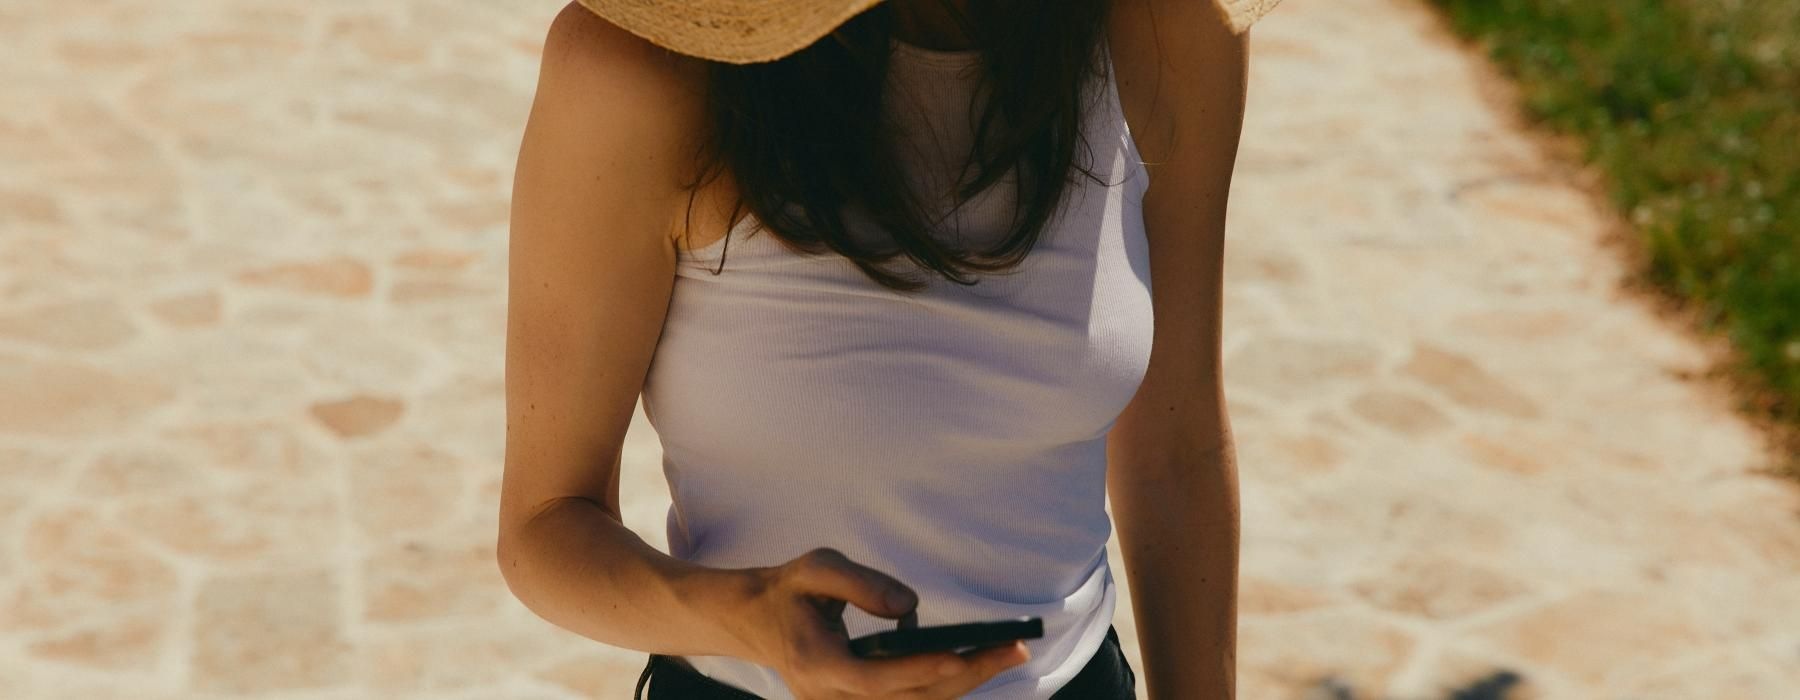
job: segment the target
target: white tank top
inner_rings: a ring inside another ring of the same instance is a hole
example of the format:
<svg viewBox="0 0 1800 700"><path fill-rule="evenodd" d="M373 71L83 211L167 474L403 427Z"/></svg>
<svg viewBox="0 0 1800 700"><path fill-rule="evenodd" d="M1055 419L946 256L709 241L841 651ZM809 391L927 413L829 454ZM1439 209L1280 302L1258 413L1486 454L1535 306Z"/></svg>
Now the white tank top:
<svg viewBox="0 0 1800 700"><path fill-rule="evenodd" d="M1103 56L1106 80L1097 93L1091 83L1085 124L1093 160L1077 143L1076 156L1109 186L1078 176L1022 267L967 288L932 275L929 288L913 298L882 287L841 256L807 257L788 250L747 216L718 242L682 254L664 328L643 388L643 407L665 450L662 464L673 501L665 522L671 556L714 568L773 566L823 546L894 576L919 593L918 624L940 625L1027 615L1042 617L1045 637L1027 642L1032 659L997 675L966 697L982 700L1042 700L1070 681L1100 646L1114 616L1115 592L1106 547L1112 527L1105 507L1106 434L1142 382L1153 340L1150 268L1141 210L1147 178L1118 101L1109 54ZM977 53L932 51L896 41L888 88L908 174L923 192L941 192L969 151ZM1010 176L949 216L936 234L987 243L1004 237L1015 193ZM772 700L794 698L775 669L727 656L686 656L685 662L714 679ZM844 621L851 638L893 628L896 623L848 605ZM864 225L853 235L884 236Z"/></svg>

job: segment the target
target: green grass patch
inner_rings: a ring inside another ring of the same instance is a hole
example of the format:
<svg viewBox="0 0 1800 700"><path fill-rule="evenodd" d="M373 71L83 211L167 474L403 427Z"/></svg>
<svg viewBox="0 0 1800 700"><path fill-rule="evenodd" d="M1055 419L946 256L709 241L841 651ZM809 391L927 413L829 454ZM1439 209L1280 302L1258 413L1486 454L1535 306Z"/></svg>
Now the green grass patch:
<svg viewBox="0 0 1800 700"><path fill-rule="evenodd" d="M1527 114L1556 131L1577 137L1586 147L1586 158L1606 175L1611 199L1641 233L1649 259L1648 279L1697 305L1706 330L1726 333L1742 357L1742 372L1759 391L1759 407L1787 428L1800 427L1800 0L1433 0L1459 32L1476 40L1519 85Z"/></svg>

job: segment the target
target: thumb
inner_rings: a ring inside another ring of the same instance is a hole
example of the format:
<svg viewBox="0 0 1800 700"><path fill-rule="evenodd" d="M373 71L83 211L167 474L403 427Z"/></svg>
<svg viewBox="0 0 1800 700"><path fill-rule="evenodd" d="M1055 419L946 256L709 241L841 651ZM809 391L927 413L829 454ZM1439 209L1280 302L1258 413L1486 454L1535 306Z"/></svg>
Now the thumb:
<svg viewBox="0 0 1800 700"><path fill-rule="evenodd" d="M798 563L794 578L796 586L804 591L843 600L875 615L893 618L899 617L914 609L917 603L917 595L911 589L892 577L875 569L856 563L834 549L821 548L808 553Z"/></svg>

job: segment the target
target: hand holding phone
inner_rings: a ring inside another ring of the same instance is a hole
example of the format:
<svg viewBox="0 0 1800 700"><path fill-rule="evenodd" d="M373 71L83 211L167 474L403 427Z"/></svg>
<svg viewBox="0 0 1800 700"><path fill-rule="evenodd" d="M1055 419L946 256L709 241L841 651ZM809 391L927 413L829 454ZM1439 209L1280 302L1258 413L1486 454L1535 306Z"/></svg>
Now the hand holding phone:
<svg viewBox="0 0 1800 700"><path fill-rule="evenodd" d="M1005 644L1018 640L1042 638L1043 634L1041 617L1024 616L1005 619L923 627L916 626L916 611L903 618L898 629L866 635L850 640L850 650L860 658L888 658L928 652L947 651L959 652L970 649L978 649Z"/></svg>
<svg viewBox="0 0 1800 700"><path fill-rule="evenodd" d="M831 548L817 548L778 566L718 571L741 582L723 586L720 590L748 592L748 596L732 596L715 609L743 645L729 654L775 669L797 697L853 697L907 694L922 698L960 698L1004 670L1028 661L1031 653L1021 641L1002 642L967 652L927 651L888 657L862 657L853 652L841 617L847 603L882 618L899 619L904 629L916 627L917 597L904 584L883 572L857 563ZM946 635L952 645L994 638L991 630L985 637L959 630ZM905 649L945 643L941 631L925 644L907 641ZM997 635L1002 637L1022 631L1033 637L1028 628ZM899 593L904 600L890 600L889 593ZM890 643L880 645L892 650L902 649Z"/></svg>

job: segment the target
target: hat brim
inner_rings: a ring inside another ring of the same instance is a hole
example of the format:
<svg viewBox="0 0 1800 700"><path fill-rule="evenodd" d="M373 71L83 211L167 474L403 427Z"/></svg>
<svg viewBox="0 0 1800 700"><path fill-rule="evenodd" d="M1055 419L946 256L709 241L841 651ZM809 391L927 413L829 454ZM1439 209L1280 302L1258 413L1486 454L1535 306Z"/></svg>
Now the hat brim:
<svg viewBox="0 0 1800 700"><path fill-rule="evenodd" d="M702 1L642 0L577 0L582 6L622 28L653 43L676 52L715 61L740 64L775 61L811 45L853 17L884 0L706 0Z"/></svg>
<svg viewBox="0 0 1800 700"><path fill-rule="evenodd" d="M1232 32L1240 34L1278 5L1281 0L1216 0L1217 6L1224 15Z"/></svg>
<svg viewBox="0 0 1800 700"><path fill-rule="evenodd" d="M853 17L884 1L872 0L576 0L582 6L631 33L672 51L710 60L739 64L776 61L813 44ZM1280 0L1214 0L1233 32L1240 34L1279 4Z"/></svg>

